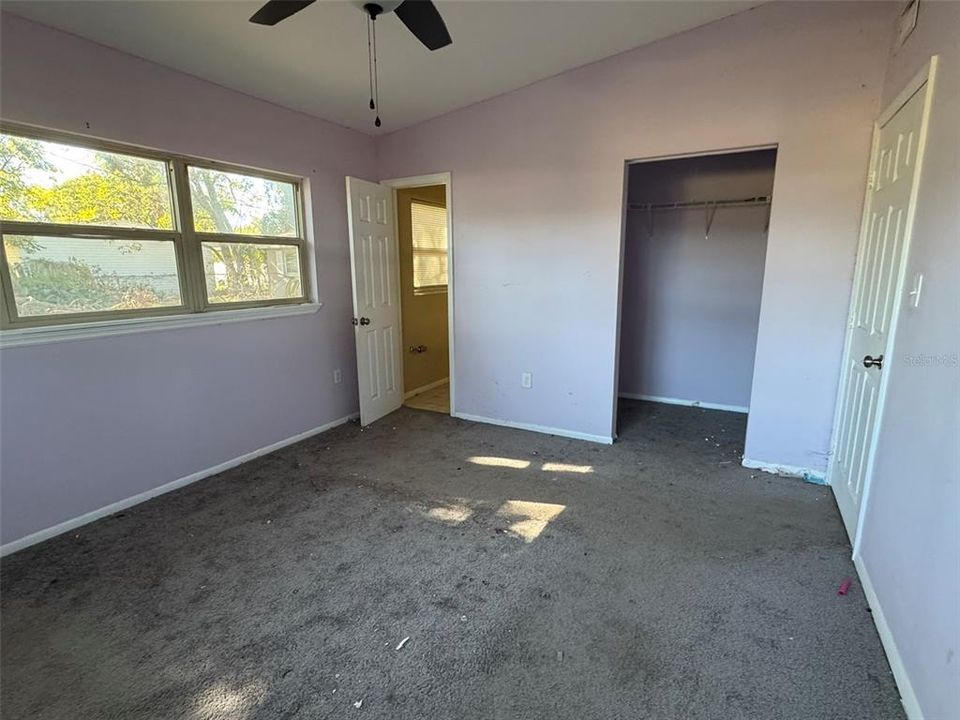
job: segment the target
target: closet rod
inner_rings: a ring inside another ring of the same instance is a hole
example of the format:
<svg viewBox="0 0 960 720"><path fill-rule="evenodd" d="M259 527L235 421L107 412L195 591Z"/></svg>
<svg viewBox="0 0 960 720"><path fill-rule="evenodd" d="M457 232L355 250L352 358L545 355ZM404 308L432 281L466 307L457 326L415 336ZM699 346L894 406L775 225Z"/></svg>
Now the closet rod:
<svg viewBox="0 0 960 720"><path fill-rule="evenodd" d="M629 203L628 208L631 210L666 210L742 206L770 205L772 199L768 196L759 196L750 198L710 201L694 201L656 204L644 203Z"/></svg>

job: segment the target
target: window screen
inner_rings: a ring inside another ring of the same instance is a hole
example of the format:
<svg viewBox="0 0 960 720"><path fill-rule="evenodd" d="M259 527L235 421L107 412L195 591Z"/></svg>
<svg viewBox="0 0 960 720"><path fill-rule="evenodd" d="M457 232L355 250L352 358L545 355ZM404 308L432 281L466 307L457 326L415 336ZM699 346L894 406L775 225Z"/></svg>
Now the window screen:
<svg viewBox="0 0 960 720"><path fill-rule="evenodd" d="M415 201L411 203L411 218L413 261L413 282L415 291L428 292L445 290L448 283L447 268L448 238L446 209L441 206Z"/></svg>

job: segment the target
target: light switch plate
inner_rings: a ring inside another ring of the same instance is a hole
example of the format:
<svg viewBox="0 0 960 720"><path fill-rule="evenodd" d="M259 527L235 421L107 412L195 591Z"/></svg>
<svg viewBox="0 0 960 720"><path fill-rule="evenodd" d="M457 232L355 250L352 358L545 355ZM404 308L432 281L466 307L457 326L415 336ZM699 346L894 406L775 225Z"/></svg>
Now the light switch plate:
<svg viewBox="0 0 960 720"><path fill-rule="evenodd" d="M908 292L910 307L915 308L919 307L924 277L922 273L915 273L912 289Z"/></svg>
<svg viewBox="0 0 960 720"><path fill-rule="evenodd" d="M532 388L532 372L523 372L521 375L521 388L528 389Z"/></svg>

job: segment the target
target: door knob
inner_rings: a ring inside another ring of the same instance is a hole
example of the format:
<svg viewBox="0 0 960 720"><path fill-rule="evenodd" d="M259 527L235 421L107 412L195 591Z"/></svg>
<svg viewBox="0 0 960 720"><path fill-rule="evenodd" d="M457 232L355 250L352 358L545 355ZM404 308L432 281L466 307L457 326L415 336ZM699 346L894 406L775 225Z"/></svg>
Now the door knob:
<svg viewBox="0 0 960 720"><path fill-rule="evenodd" d="M866 355L863 360L863 364L865 368L875 367L879 370L883 369L882 368L882 364L884 356L881 354L875 358L869 355Z"/></svg>
<svg viewBox="0 0 960 720"><path fill-rule="evenodd" d="M359 321L360 326L361 325L369 325L371 321L370 320L369 318L365 317L361 317Z"/></svg>

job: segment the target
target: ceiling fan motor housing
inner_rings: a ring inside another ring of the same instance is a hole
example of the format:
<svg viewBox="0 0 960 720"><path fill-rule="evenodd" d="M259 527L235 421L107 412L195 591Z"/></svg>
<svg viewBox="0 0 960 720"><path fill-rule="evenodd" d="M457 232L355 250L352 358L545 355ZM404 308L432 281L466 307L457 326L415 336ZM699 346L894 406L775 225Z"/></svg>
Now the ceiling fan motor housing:
<svg viewBox="0 0 960 720"><path fill-rule="evenodd" d="M378 0L375 2L369 2L365 0L351 0L351 4L369 14L379 15L393 12L402 2L402 0ZM374 12L370 12L376 8L380 8Z"/></svg>

